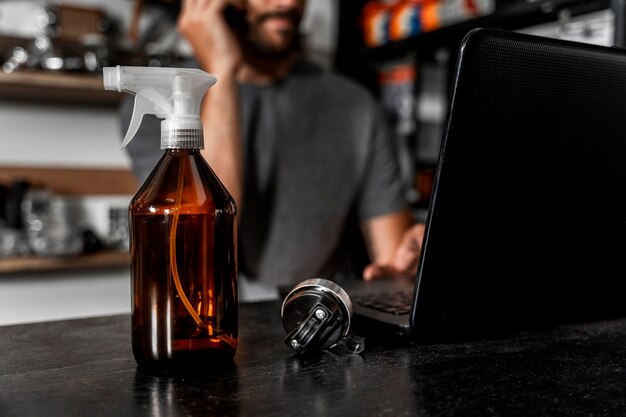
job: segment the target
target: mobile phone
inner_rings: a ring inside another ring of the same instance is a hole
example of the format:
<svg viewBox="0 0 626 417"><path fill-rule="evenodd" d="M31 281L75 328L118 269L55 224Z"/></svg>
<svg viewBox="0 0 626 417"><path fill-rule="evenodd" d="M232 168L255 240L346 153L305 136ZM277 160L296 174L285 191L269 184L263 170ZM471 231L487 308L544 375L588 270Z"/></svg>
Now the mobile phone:
<svg viewBox="0 0 626 417"><path fill-rule="evenodd" d="M227 6L224 11L224 17L228 25L237 33L241 33L245 31L247 25L245 18L245 10L232 6Z"/></svg>

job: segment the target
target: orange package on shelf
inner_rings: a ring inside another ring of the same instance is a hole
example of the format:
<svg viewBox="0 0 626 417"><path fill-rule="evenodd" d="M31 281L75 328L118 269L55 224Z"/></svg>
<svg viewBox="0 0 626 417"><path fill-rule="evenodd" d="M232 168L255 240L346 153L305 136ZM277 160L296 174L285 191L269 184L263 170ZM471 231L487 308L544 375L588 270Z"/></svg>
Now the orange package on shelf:
<svg viewBox="0 0 626 417"><path fill-rule="evenodd" d="M441 27L441 23L439 17L439 12L440 2L437 0L424 0L421 10L420 21L421 19L421 28L422 32L428 32L433 31Z"/></svg>
<svg viewBox="0 0 626 417"><path fill-rule="evenodd" d="M365 45L369 47L374 47L386 44L389 40L389 24L391 8L388 4L384 4L377 1L372 1L365 5L362 12L362 26Z"/></svg>
<svg viewBox="0 0 626 417"><path fill-rule="evenodd" d="M414 0L412 1L402 1L395 4L391 7L391 14L389 28L389 39L395 41L405 39L418 34L421 32L420 12L422 1Z"/></svg>

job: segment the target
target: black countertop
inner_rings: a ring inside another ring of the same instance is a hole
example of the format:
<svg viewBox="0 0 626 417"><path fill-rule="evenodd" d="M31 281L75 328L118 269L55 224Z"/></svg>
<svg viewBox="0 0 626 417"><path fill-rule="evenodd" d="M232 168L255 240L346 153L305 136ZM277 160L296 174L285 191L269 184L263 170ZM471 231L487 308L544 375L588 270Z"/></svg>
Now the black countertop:
<svg viewBox="0 0 626 417"><path fill-rule="evenodd" d="M283 342L284 332L280 320L280 303L241 304L240 315L240 345L233 364L223 364L198 373L154 375L137 368L131 353L129 315L0 327L0 416L247 416L626 416L626 319L565 326L547 332L519 334L511 338L444 345L420 345L396 339L368 338L365 352L359 356L338 352L323 352L308 358L297 357Z"/></svg>

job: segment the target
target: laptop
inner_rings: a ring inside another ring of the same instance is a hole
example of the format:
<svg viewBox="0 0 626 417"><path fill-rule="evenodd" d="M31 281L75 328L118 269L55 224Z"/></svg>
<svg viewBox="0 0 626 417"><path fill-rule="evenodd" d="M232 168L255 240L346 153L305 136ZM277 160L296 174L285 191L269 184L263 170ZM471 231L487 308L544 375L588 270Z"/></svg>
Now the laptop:
<svg viewBox="0 0 626 417"><path fill-rule="evenodd" d="M361 290L347 283L344 288L352 299L355 319L384 324L398 332L424 341L441 342L496 336L524 330L543 329L560 324L622 317L626 312L626 294L622 289L626 280L626 51L503 31L476 29L465 37L458 56L447 123L440 152L418 272L415 281L384 280L367 283ZM390 314L383 313L368 297L368 292L388 294L400 291L408 284L409 308L399 306Z"/></svg>

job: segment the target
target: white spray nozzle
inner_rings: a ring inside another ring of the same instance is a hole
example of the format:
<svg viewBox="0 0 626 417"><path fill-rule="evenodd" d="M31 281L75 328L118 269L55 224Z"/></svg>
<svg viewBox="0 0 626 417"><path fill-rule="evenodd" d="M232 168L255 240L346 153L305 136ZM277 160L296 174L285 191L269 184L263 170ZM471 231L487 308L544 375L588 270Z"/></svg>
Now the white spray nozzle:
<svg viewBox="0 0 626 417"><path fill-rule="evenodd" d="M200 118L200 109L202 98L207 90L217 81L215 77L198 69L118 66L103 68L103 82L105 90L115 90L135 94L135 102L130 124L122 145L123 148L130 142L137 132L144 115L152 114L165 119L161 125L161 148L202 148L202 126Z"/></svg>

